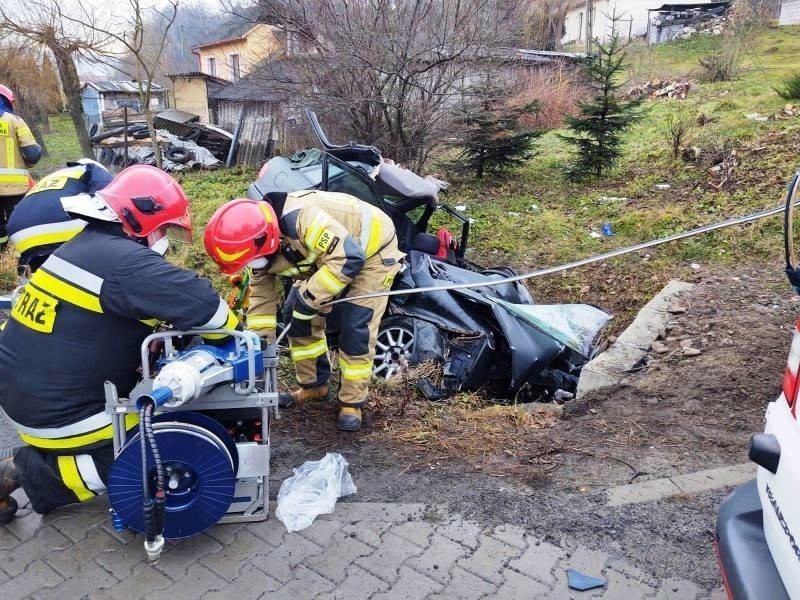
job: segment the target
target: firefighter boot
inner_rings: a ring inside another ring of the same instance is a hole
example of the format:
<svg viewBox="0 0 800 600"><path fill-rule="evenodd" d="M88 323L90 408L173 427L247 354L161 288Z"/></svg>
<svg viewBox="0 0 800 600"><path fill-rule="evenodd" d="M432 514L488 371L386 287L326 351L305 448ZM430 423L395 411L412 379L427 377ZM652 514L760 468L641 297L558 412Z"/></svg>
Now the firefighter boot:
<svg viewBox="0 0 800 600"><path fill-rule="evenodd" d="M360 430L362 421L362 411L360 406L350 406L342 404L340 406L338 421L338 429L341 431L350 432Z"/></svg>
<svg viewBox="0 0 800 600"><path fill-rule="evenodd" d="M287 393L283 393L279 394L279 406L285 408L295 404L301 405L309 401L322 400L327 400L329 396L329 384L325 383L321 385L310 387L302 387Z"/></svg>
<svg viewBox="0 0 800 600"><path fill-rule="evenodd" d="M12 451L5 450L0 455L6 455L5 459L0 460L0 524L6 524L12 521L18 508L18 504L14 498L10 496L13 491L20 487L19 474L15 466L13 453L9 456Z"/></svg>

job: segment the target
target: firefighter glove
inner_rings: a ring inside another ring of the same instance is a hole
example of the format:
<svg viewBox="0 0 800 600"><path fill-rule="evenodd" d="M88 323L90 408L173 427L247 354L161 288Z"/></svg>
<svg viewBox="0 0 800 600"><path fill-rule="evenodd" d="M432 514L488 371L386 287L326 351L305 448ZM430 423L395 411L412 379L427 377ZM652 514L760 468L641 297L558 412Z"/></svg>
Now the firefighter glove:
<svg viewBox="0 0 800 600"><path fill-rule="evenodd" d="M318 311L310 307L304 300L300 288L294 285L288 295L281 311L282 320L284 324L289 324L292 320L309 321L316 315Z"/></svg>

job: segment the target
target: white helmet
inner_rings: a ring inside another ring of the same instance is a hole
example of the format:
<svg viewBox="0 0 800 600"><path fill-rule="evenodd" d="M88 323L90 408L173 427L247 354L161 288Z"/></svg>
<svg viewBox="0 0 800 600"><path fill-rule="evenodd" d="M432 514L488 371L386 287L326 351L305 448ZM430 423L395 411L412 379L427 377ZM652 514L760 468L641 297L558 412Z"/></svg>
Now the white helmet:
<svg viewBox="0 0 800 600"><path fill-rule="evenodd" d="M99 162L93 159L87 158L81 158L74 161L69 161L65 164L69 167L81 165L93 165L101 169L106 172L108 172L107 168Z"/></svg>
<svg viewBox="0 0 800 600"><path fill-rule="evenodd" d="M98 194L81 193L76 195L63 197L60 200L63 208L66 213L79 217L86 217L97 220L111 222L120 222L119 218L104 199Z"/></svg>

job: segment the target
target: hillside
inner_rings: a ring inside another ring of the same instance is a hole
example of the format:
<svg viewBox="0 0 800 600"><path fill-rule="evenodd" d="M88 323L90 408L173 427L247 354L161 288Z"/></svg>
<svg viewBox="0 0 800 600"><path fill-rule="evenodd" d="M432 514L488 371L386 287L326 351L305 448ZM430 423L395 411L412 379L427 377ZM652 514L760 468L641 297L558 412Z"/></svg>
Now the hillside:
<svg viewBox="0 0 800 600"><path fill-rule="evenodd" d="M581 184L567 182L563 174L570 159L570 150L553 131L540 138L538 156L509 177L481 181L456 179L445 201L452 205L466 205L465 215L474 219L470 259L485 266L510 265L522 271L555 264L680 231L777 204L796 165L795 150L800 139L800 117L762 121L748 119L746 114L776 115L787 105L772 89L787 74L800 67L800 27L768 28L761 32L744 56L742 74L733 82L694 85L686 100L661 100L644 102L641 120L628 132L623 161L608 179ZM533 281L531 287L540 302L578 301L598 304L616 313L619 327L666 280L738 261L767 261L779 267L781 230L778 218L661 248L644 255L619 258L610 263ZM227 199L243 196L254 172L231 170L208 173L190 173L180 178L192 200L197 233L193 248L177 250L177 260L225 285L202 251L202 227L214 209ZM649 48L642 45L631 47L628 74L635 83L655 79L696 79L699 58L709 51L711 40L702 36ZM698 162L673 161L663 131L667 116L681 111L702 116L705 125L696 129L689 144L702 150ZM714 161L734 150L736 166L725 176L710 175L708 171ZM0 264L0 283L7 288L15 280L8 256ZM611 225L614 237L591 237L605 224Z"/></svg>

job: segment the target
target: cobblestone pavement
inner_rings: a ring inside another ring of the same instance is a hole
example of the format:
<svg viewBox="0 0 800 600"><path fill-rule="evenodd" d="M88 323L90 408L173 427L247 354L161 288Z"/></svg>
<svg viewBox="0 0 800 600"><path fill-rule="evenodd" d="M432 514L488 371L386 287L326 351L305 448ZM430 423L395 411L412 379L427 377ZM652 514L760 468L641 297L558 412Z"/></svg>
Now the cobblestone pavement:
<svg viewBox="0 0 800 600"><path fill-rule="evenodd" d="M114 532L108 519L106 502L102 498L88 504L63 509L44 518L23 507L14 523L0 530L0 595L3 599L30 598L69 600L76 598L174 600L199 598L244 600L254 598L301 600L478 599L582 599L633 600L639 598L682 600L707 598L692 582L683 580L654 580L628 562L620 561L600 550L583 547L560 547L533 537L513 524L487 528L437 508L414 504L339 502L334 514L322 516L307 530L290 534L275 518L259 523L220 525L195 538L169 544L156 567L146 564L140 535ZM569 567L607 578L607 587L590 592L573 592L566 587L566 571ZM725 598L718 589L710 598Z"/></svg>

